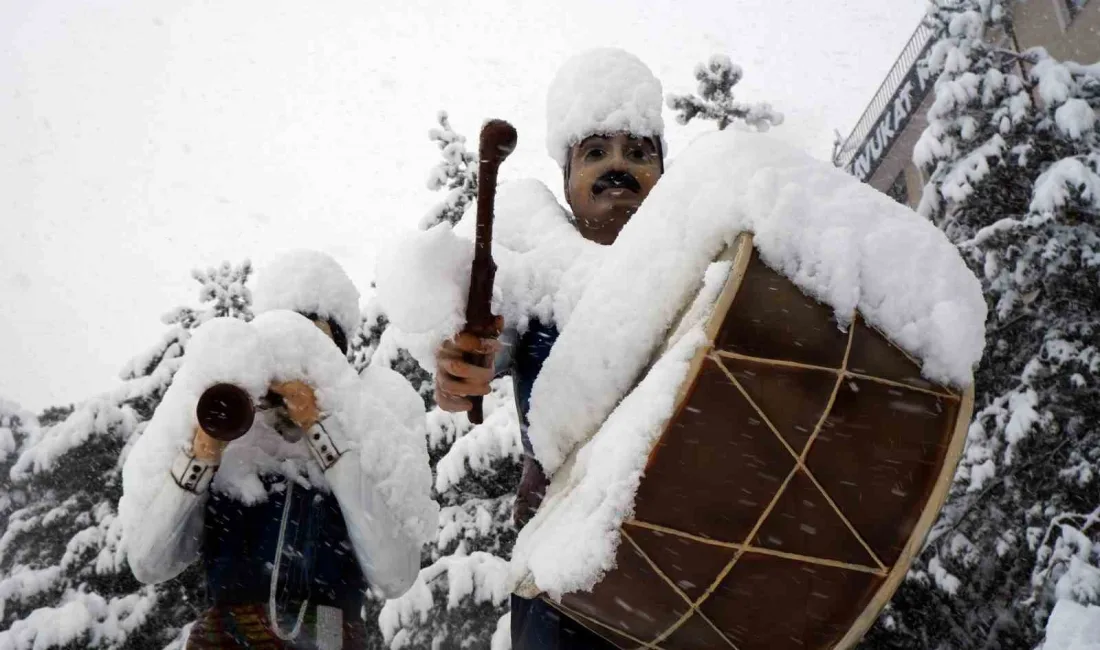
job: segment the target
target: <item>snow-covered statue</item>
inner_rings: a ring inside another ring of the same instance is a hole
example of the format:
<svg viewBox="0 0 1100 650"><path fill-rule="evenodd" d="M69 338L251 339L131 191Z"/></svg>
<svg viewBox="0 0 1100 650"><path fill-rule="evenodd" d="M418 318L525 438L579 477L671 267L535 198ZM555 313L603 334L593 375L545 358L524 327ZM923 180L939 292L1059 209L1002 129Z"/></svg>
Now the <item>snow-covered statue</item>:
<svg viewBox="0 0 1100 650"><path fill-rule="evenodd" d="M767 135L730 129L698 138L663 172L660 86L639 59L618 50L594 50L568 61L552 85L548 103L550 153L563 168L567 211L535 180L503 184L497 197L493 255L498 264L493 309L503 319L499 341L460 331L471 258L468 223L436 226L397 246L380 266L378 287L385 311L427 362L437 362L437 400L447 409L462 410L502 371L514 376L527 458L516 510L520 532L511 559L513 648L829 648L854 646L896 588L935 520L958 462L972 406L972 371L983 350L986 307L979 283L937 227L865 184ZM493 352L497 363L476 363Z"/></svg>
<svg viewBox="0 0 1100 650"><path fill-rule="evenodd" d="M422 544L435 535L439 507L430 499L430 475L424 437L422 401L404 379L389 369L370 367L360 378L345 360L347 340L359 323L358 291L336 261L321 253L300 250L282 255L260 274L253 296L257 317L251 322L226 318L213 319L196 329L183 361L153 418L126 457L119 513L123 526L122 544L135 577L149 584L171 579L197 560L203 562L209 607L191 629L187 647L363 648L366 634L361 612L367 587L374 587L390 598L406 592L417 575ZM212 386L235 386L256 408L255 417L238 438L226 443L216 420L196 408Z"/></svg>

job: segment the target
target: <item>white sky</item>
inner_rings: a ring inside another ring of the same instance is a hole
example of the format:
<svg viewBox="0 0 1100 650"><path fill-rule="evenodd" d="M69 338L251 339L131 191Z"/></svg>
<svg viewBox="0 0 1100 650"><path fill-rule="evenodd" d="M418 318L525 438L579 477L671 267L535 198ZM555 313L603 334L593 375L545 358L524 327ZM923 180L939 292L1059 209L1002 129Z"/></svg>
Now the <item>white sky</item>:
<svg viewBox="0 0 1100 650"><path fill-rule="evenodd" d="M787 118L773 133L827 159L835 129L847 134L923 14L924 0L741 0L448 2L423 0L337 2L102 0L0 0L0 385L0 395L34 409L83 399L112 387L125 360L156 342L163 329L158 316L179 304L197 302L191 268L250 258L259 266L279 250L304 246L327 251L342 262L363 290L370 283L376 251L415 225L424 211L442 197L425 189L426 173L439 154L426 136L439 109L449 110L454 126L475 144L477 127L488 116L509 119L519 131L519 147L500 170L502 179L535 176L558 188L560 174L544 150L544 101L547 84L561 61L582 48L620 46L641 56L663 82L666 93L694 91L693 65L723 51L746 70L738 99L772 102ZM681 128L666 111L671 156L708 126Z"/></svg>

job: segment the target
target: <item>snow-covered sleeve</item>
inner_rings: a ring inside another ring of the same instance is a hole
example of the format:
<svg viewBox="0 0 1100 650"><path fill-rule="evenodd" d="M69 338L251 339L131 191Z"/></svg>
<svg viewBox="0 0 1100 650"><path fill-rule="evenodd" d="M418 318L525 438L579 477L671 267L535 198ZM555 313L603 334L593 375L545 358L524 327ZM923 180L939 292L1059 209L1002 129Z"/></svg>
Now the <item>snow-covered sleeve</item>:
<svg viewBox="0 0 1100 650"><path fill-rule="evenodd" d="M135 518L129 518L126 532L128 561L135 578L144 583L153 584L172 579L199 557L204 520L203 514L209 484L216 467L180 452L170 473L162 475L148 504L149 511L157 516L147 518L141 526Z"/></svg>
<svg viewBox="0 0 1100 650"><path fill-rule="evenodd" d="M362 469L358 456L360 451L352 450L344 453L325 473L330 486L338 500L357 559L369 583L380 590L388 598L398 598L411 587L419 571L421 543L407 532L386 503L378 488Z"/></svg>
<svg viewBox="0 0 1100 650"><path fill-rule="evenodd" d="M200 549L206 491L215 470L214 466L192 458L189 453L197 423L194 407L206 387L225 381L243 388L256 398L267 390L266 363L260 340L248 324L237 319L217 318L196 329L189 342L185 359L151 420L126 454L122 472L123 493L117 509L123 532L122 544L135 577L142 582L155 583L175 577L197 558Z"/></svg>
<svg viewBox="0 0 1100 650"><path fill-rule="evenodd" d="M405 592L417 577L421 545L436 535L439 507L431 498L431 476L427 453L423 402L405 379L388 368L372 366L358 376L332 342L307 320L291 312L267 312L251 323L269 343L276 381L302 380L312 385L323 420L307 431L306 442L325 472L327 480L340 505L358 561L368 580L391 598Z"/></svg>

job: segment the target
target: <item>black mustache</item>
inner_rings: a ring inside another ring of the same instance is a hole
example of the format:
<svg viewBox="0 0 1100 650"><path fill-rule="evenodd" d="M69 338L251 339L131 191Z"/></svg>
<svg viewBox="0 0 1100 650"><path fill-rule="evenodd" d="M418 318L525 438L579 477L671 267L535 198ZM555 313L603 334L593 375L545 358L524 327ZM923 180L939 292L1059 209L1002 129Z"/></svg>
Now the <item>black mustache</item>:
<svg viewBox="0 0 1100 650"><path fill-rule="evenodd" d="M593 183L592 189L593 195L598 195L607 189L620 188L628 189L638 194L641 190L640 183L634 176L627 172L615 170L607 172L599 178Z"/></svg>

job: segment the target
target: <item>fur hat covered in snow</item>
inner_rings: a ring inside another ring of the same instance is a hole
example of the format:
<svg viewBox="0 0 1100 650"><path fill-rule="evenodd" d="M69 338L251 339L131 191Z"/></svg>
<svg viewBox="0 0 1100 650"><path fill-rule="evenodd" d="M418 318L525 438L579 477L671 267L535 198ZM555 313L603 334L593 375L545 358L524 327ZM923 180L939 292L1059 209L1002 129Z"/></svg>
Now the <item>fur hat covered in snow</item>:
<svg viewBox="0 0 1100 650"><path fill-rule="evenodd" d="M662 151L668 150L663 141L664 123L662 118L663 94L661 83L638 57L623 50L614 48L597 48L577 54L565 62L550 85L547 98L547 150L559 166L565 169L571 148L589 136L625 132L638 137L650 137L657 141Z"/></svg>
<svg viewBox="0 0 1100 650"><path fill-rule="evenodd" d="M327 254L310 250L294 250L280 255L258 272L255 287L252 291L254 312L258 315L273 310L289 310L332 321L342 329L345 341L359 326L360 316L359 301L360 295L354 284L338 262Z"/></svg>

